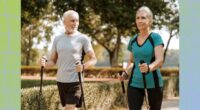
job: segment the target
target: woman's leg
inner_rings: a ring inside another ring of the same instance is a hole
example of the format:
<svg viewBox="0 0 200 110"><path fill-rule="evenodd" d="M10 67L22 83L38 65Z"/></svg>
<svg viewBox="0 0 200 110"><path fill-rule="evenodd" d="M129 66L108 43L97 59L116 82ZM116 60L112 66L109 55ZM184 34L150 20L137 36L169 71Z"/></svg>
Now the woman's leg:
<svg viewBox="0 0 200 110"><path fill-rule="evenodd" d="M144 89L131 87L129 85L128 90L128 100L129 110L141 110L144 98Z"/></svg>
<svg viewBox="0 0 200 110"><path fill-rule="evenodd" d="M161 110L162 101L163 97L163 92L162 88L155 88L151 89L148 89L148 96L149 100L150 110Z"/></svg>

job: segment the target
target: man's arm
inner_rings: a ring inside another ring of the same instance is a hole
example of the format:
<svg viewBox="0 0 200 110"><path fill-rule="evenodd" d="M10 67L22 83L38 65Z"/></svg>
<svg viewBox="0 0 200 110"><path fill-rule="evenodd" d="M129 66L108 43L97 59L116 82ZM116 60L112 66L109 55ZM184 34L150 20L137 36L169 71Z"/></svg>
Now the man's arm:
<svg viewBox="0 0 200 110"><path fill-rule="evenodd" d="M83 64L84 68L85 69L96 64L97 60L95 55L94 52L95 51L88 51L86 54L88 57L90 59Z"/></svg>
<svg viewBox="0 0 200 110"><path fill-rule="evenodd" d="M50 57L48 61L44 56L43 56L40 61L40 65L44 66L45 67L51 67L55 65L57 61L58 56L57 53L58 52L52 52Z"/></svg>

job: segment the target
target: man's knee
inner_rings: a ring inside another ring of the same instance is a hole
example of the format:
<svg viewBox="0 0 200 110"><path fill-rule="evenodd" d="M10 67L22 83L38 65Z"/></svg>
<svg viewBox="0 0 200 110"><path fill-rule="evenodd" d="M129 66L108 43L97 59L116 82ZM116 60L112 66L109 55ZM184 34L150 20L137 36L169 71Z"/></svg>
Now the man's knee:
<svg viewBox="0 0 200 110"><path fill-rule="evenodd" d="M65 110L76 110L76 108L75 104L66 104L65 106Z"/></svg>

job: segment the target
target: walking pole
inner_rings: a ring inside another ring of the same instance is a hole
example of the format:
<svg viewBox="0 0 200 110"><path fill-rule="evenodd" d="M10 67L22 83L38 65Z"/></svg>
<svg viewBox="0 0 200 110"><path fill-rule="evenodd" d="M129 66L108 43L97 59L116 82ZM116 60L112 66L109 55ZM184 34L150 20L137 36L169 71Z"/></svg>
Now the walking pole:
<svg viewBox="0 0 200 110"><path fill-rule="evenodd" d="M125 94L125 88L124 81L122 79L121 84L123 94ZM118 73L121 75L119 76L123 76L123 71L122 71Z"/></svg>
<svg viewBox="0 0 200 110"><path fill-rule="evenodd" d="M82 82L82 76L83 70L82 72L78 72L79 82L81 87L82 97L83 105L85 110L86 110L86 106L84 98L84 94ZM79 62L76 62L76 65L80 64L80 60Z"/></svg>
<svg viewBox="0 0 200 110"><path fill-rule="evenodd" d="M124 95L125 101L127 101L125 89L125 85L123 79L121 82L122 92ZM125 71L121 71L119 72L120 76L125 77L126 80L128 77L128 75ZM127 65L127 63L125 61L123 64L123 69L125 69ZM128 110L128 104L126 103L125 102L127 109Z"/></svg>
<svg viewBox="0 0 200 110"><path fill-rule="evenodd" d="M145 100L147 108L147 110L149 110L150 109L148 97L148 94L146 86L146 80L145 75L146 74L142 73L143 79L144 88L145 94ZM145 61L141 60L140 63L141 64L145 63Z"/></svg>
<svg viewBox="0 0 200 110"><path fill-rule="evenodd" d="M125 71L121 71L119 72L120 76L124 77L124 73L126 76L125 76L127 80L128 75ZM124 81L122 79L121 83L122 89L123 94L125 94L125 90ZM125 62L123 62L122 68L125 69L127 65L127 63Z"/></svg>
<svg viewBox="0 0 200 110"><path fill-rule="evenodd" d="M43 76L44 66L41 66L40 79L40 84L39 97L40 95L39 102L40 100L39 106L39 110L41 110L42 105L41 104L42 94L42 90L43 80Z"/></svg>
<svg viewBox="0 0 200 110"><path fill-rule="evenodd" d="M125 90L125 85L123 79L121 82L122 92L124 95L125 101L127 101ZM125 71L121 71L120 73L119 71L120 76L124 77L123 76L124 73L126 76L125 75L126 79L128 76L126 72ZM127 110L128 110L128 106L127 103L125 103L127 108Z"/></svg>

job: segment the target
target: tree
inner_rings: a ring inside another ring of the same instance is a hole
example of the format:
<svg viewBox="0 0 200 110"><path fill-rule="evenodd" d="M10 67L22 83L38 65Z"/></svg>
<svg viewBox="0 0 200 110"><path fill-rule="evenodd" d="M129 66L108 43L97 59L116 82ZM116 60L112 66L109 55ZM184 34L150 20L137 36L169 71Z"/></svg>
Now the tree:
<svg viewBox="0 0 200 110"><path fill-rule="evenodd" d="M175 1L173 0L173 2L172 0L170 4L169 2L169 7L170 9L174 9L175 10L170 10L168 18L170 19L166 20L166 24L168 28L170 35L169 34L169 39L168 39L166 48L164 52L164 60L165 62L167 51L168 51L168 47L173 36L174 37L179 35L179 17L178 8L178 4L174 3L178 1Z"/></svg>
<svg viewBox="0 0 200 110"><path fill-rule="evenodd" d="M48 20L48 24L55 21L62 20L62 16L65 11L71 9L75 10L79 12L80 18L80 22L79 31L85 33L94 40L92 42L96 42L106 49L109 55L110 61L110 66L117 66L119 63L119 54L121 51L121 45L122 47L121 39L126 37L133 36L137 31L135 23L135 17L136 11L139 7L144 5L149 7L153 11L154 17L156 17L154 24L160 27L165 24L167 24L167 14L172 12L171 8L167 7L169 3L162 0L148 0L150 1L142 0L138 1L132 0L87 0L67 0L69 1L63 0L59 0L46 1L48 0L29 1L23 0L24 4L22 10L22 30L24 27L23 26L27 27L31 24L42 28L43 32L47 30L50 32L50 26L48 30L45 23L44 25L43 23ZM44 32L48 35L44 38L50 39L50 34L51 33ZM33 36L28 34L23 36L28 42L28 36ZM39 42L41 40L41 36L35 36ZM27 50L22 53L24 53L28 55ZM34 22L40 20L38 24ZM38 35L42 32L38 30ZM32 11L31 7L32 8L36 11ZM29 4L26 2L30 2ZM174 21L177 22L177 20ZM39 28L34 28L37 29Z"/></svg>
<svg viewBox="0 0 200 110"><path fill-rule="evenodd" d="M169 0L167 3L166 9L165 7L163 10L163 14L159 16L156 16L157 19L155 21L155 26L156 24L159 28L159 29L164 27L168 29L169 35L169 39L167 41L166 47L164 51L164 60L165 62L166 56L170 42L173 37L178 36L179 32L179 15L178 8L179 10L179 5L177 0ZM157 20L158 19L160 20Z"/></svg>
<svg viewBox="0 0 200 110"><path fill-rule="evenodd" d="M21 60L22 65L30 65L30 62L34 62L34 61L38 55L37 51L38 50L33 48L34 41L32 40L36 39L38 44L39 44L41 40L46 40L44 41L50 42L50 37L52 33L52 29L51 25L47 25L44 21L46 21L53 17L51 14L51 17L47 16L51 13L52 8L49 1L45 0L38 0L34 1L26 0L22 0L21 3L21 37L21 58L22 62Z"/></svg>
<svg viewBox="0 0 200 110"><path fill-rule="evenodd" d="M122 45L121 40L122 37L132 36L136 32L135 19L135 15L136 11L140 6L144 5L149 6L154 13L155 15L159 15L163 14L162 9L166 7L167 3L161 0L148 0L150 1L142 0L138 1L132 0L117 0L119 1L111 0L90 0L84 1L80 0L72 1L68 1L60 0L59 3L55 1L54 4L56 12L56 13L60 14L69 9L73 9L79 12L80 16L80 31L86 33L106 49L109 54L110 62L111 66L117 66L119 63L118 59L120 51L121 45Z"/></svg>

